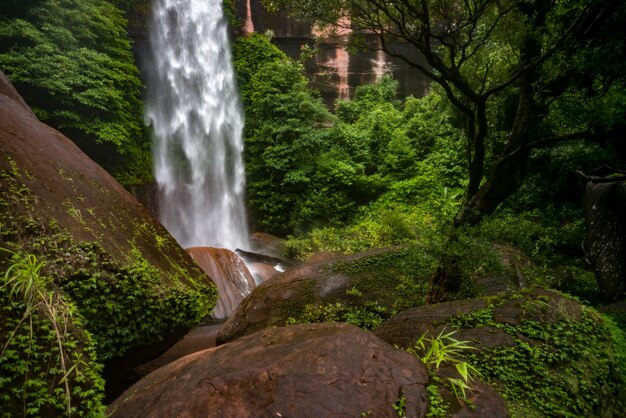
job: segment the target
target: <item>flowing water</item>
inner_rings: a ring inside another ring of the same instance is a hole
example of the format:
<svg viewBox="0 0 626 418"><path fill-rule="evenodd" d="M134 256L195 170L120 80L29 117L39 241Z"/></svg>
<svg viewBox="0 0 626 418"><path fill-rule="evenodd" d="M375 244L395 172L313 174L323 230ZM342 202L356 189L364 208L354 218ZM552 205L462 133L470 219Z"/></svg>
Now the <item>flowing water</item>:
<svg viewBox="0 0 626 418"><path fill-rule="evenodd" d="M245 173L242 156L243 146L242 134L243 118L235 81L227 28L222 9L222 0L154 0L151 30L151 73L148 78L148 88L146 106L146 120L154 129L154 154L155 174L159 189L159 219L183 247L210 246L234 249L248 247L248 233L244 202Z"/></svg>

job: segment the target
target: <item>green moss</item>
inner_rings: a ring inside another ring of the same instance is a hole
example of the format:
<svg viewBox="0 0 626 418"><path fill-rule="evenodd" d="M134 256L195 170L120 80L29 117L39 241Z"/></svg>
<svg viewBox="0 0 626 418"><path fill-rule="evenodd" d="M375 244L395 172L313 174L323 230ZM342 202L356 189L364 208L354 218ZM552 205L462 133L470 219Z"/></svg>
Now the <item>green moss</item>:
<svg viewBox="0 0 626 418"><path fill-rule="evenodd" d="M340 276L349 283L345 294L332 294L322 297L316 296L315 288L317 280L313 279L307 280L300 284L297 292L288 299L280 302L281 316L287 324L331 321L346 322L367 329L373 329L397 312L413 307L423 305L428 291L427 265L431 261L416 247L405 247L392 249L350 260L342 260L322 268L321 276Z"/></svg>
<svg viewBox="0 0 626 418"><path fill-rule="evenodd" d="M466 355L466 360L478 369L486 381L494 386L506 399L510 411L514 417L555 417L614 416L625 407L626 383L623 371L625 354L624 334L615 325L591 309L580 305L579 312L571 312L560 303L554 304L549 297L542 295L525 299L520 305L521 318L518 326L494 320L494 307L512 299L508 297L492 298L487 308L449 318L446 323L457 328L495 327L515 337L515 345L490 347ZM552 320L540 321L532 318L546 318L547 313Z"/></svg>
<svg viewBox="0 0 626 418"><path fill-rule="evenodd" d="M57 271L63 268L63 278L58 284L73 298L86 319L86 328L95 336L100 360L104 361L122 355L130 348L136 345L158 341L171 330L189 328L200 321L208 312L215 297L215 290L207 285L197 284L195 289L184 287L178 283L171 287L164 287L161 283L161 273L144 259L137 250L133 251L133 262L125 266L121 266L109 259L98 245L92 243L73 246L72 256L75 260L68 260L60 254L53 268Z"/></svg>
<svg viewBox="0 0 626 418"><path fill-rule="evenodd" d="M280 311L283 318L300 317L303 313L306 306L315 302L315 298L313 292L313 288L315 283L311 280L304 282L298 290L298 293L280 303ZM259 288L260 293L265 289Z"/></svg>
<svg viewBox="0 0 626 418"><path fill-rule="evenodd" d="M448 416L448 412L450 407L443 398L440 393L438 384L431 383L426 386L428 396L429 406L428 411L426 415L429 418L435 418L444 417Z"/></svg>
<svg viewBox="0 0 626 418"><path fill-rule="evenodd" d="M351 285L363 294L365 300L372 299L387 307L394 313L413 307L423 305L429 290L428 280L433 264L433 260L422 248L415 246L408 246L393 249L359 258L355 260L338 262L331 266L331 273L338 274L345 274L351 277Z"/></svg>

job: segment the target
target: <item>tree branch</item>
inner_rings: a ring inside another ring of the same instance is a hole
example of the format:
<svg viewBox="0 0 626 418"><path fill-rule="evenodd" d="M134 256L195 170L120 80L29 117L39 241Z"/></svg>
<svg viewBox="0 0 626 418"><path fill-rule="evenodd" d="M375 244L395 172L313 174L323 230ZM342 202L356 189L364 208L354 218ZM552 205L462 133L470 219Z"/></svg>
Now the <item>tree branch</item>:
<svg viewBox="0 0 626 418"><path fill-rule="evenodd" d="M586 181L596 183L600 183L619 182L626 181L626 174L610 176L590 176L586 175L581 171L574 172L582 179Z"/></svg>
<svg viewBox="0 0 626 418"><path fill-rule="evenodd" d="M545 137L523 145L523 146L517 148L508 154L502 157L498 161L498 163L504 163L513 158L520 152L549 146L557 143L580 139L591 139L596 140L602 138L603 136L589 132L583 131L585 132L579 132L557 136Z"/></svg>

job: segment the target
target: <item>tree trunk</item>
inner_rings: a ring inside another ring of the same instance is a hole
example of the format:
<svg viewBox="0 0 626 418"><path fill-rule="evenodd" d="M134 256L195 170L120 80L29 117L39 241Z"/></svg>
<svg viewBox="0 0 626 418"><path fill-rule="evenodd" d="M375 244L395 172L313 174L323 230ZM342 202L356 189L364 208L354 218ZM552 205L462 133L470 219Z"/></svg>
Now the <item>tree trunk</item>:
<svg viewBox="0 0 626 418"><path fill-rule="evenodd" d="M508 136L508 141L496 165L485 182L480 187L474 195L468 194L468 198L455 220L455 227L477 225L484 216L492 213L504 200L517 191L522 184L527 174L527 167L531 150L525 147L529 130L535 122L536 116L534 93L530 77L526 75L520 78L519 86L520 90L518 108L513 126Z"/></svg>

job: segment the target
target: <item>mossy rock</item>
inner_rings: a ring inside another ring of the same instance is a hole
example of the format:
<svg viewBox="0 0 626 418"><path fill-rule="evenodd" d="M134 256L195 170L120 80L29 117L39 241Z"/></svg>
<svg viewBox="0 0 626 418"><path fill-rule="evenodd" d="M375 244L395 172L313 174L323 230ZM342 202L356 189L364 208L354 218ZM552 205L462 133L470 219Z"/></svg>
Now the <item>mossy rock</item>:
<svg viewBox="0 0 626 418"><path fill-rule="evenodd" d="M84 154L67 138L39 121L20 98L0 72L0 247L21 254L30 254L43 264L41 274L53 279L49 290L55 298L62 294L75 308L80 326L70 326L78 335L86 330L92 335L97 363L111 365L103 370L119 374L121 370L115 360L122 358L128 366L141 364L160 354L146 349L152 345L159 345L165 336L184 333L210 312L217 298L213 283L159 223L149 216L145 209L107 173ZM0 255L0 271L2 275L11 262ZM14 321L13 312L2 312L1 321ZM2 333L0 337L1 344L10 334ZM0 355L0 362L11 361ZM25 355L21 360L28 362L29 358Z"/></svg>
<svg viewBox="0 0 626 418"><path fill-rule="evenodd" d="M382 249L300 265L270 279L256 288L245 298L232 316L225 324L218 336L218 343L224 343L268 327L295 323L320 322L331 320L347 322L366 328L372 328L397 311L425 303L428 287L428 279L431 266L419 247L406 246L387 249Z"/></svg>
<svg viewBox="0 0 626 418"><path fill-rule="evenodd" d="M399 313L373 331L376 335L390 343L407 348L411 347L421 335L455 331L454 338L460 341L469 341L476 349L465 351L465 360L480 372L481 378L502 394L512 417L621 417L626 405L626 346L624 334L612 321L596 311L560 293L539 288L499 295L418 307Z"/></svg>

